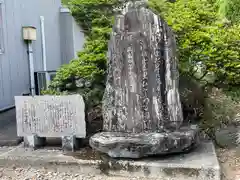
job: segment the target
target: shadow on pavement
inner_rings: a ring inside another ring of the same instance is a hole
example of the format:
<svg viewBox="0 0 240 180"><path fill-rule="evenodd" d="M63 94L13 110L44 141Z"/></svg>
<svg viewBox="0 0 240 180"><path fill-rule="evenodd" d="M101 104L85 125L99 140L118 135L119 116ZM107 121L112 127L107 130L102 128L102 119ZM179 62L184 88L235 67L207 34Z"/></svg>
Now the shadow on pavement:
<svg viewBox="0 0 240 180"><path fill-rule="evenodd" d="M9 146L18 145L22 140L22 138L18 137L17 136L16 119L16 114L15 109L12 109L4 112L0 112L0 146Z"/></svg>

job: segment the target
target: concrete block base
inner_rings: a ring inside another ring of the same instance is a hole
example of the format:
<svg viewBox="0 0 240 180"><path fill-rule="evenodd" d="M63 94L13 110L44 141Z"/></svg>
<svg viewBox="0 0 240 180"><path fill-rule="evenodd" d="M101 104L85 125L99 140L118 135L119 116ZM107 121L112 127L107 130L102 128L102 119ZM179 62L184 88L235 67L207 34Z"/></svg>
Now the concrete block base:
<svg viewBox="0 0 240 180"><path fill-rule="evenodd" d="M42 146L46 143L46 138L42 137L38 137L37 135L31 135L33 136L28 136L24 137L24 146L27 147L36 148Z"/></svg>
<svg viewBox="0 0 240 180"><path fill-rule="evenodd" d="M75 150L79 150L79 149L81 146L82 142L80 138L76 138L76 136L63 136L61 139L62 146L62 150L65 151L69 151L74 152ZM40 137L36 135L31 135L33 136L27 136L23 138L24 142L24 147L29 147L35 149L40 148L38 147L42 147L46 145L47 145L47 138L45 137Z"/></svg>
<svg viewBox="0 0 240 180"><path fill-rule="evenodd" d="M103 155L101 166L101 170L109 175L128 177L139 177L156 178L162 180L220 180L220 168L215 151L215 149L212 143L202 143L201 146L194 151L187 154L181 155L177 155L166 157L161 158L157 157L147 158L140 160L125 160L113 159L107 156Z"/></svg>
<svg viewBox="0 0 240 180"><path fill-rule="evenodd" d="M77 140L75 136L63 136L62 139L62 147L63 151L73 151L71 152L75 151L78 146L77 144Z"/></svg>

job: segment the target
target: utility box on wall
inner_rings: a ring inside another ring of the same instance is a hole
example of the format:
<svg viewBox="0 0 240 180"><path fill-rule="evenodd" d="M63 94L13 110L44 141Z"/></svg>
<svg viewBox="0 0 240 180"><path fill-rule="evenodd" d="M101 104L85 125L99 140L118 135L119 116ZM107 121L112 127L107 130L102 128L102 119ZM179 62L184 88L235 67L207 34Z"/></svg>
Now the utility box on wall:
<svg viewBox="0 0 240 180"><path fill-rule="evenodd" d="M24 40L35 41L37 40L37 35L36 28L31 26L24 26L23 29L23 38Z"/></svg>

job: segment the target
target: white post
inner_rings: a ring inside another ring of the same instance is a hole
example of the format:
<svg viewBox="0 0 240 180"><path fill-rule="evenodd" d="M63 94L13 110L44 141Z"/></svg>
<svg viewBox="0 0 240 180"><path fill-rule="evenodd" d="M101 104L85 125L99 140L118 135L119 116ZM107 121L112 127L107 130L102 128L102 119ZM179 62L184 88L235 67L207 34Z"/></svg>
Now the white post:
<svg viewBox="0 0 240 180"><path fill-rule="evenodd" d="M28 51L29 63L30 77L30 81L31 95L34 96L35 94L35 86L34 73L34 69L33 54L32 41L28 41Z"/></svg>
<svg viewBox="0 0 240 180"><path fill-rule="evenodd" d="M41 30L41 35L42 49L43 65L43 69L46 73L45 75L47 87L47 89L50 83L50 77L48 72L47 71L47 67L46 52L46 48L45 33L44 18L43 16L40 16Z"/></svg>

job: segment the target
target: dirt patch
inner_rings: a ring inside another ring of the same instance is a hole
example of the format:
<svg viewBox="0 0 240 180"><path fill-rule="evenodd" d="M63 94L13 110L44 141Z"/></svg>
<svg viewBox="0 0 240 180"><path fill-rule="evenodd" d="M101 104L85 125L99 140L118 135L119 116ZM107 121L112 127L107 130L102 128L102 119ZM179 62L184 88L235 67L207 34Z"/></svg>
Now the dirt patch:
<svg viewBox="0 0 240 180"><path fill-rule="evenodd" d="M219 160L219 161L221 165L223 176L223 180L240 180L240 147L234 147L236 148L226 149L217 149L217 153Z"/></svg>

